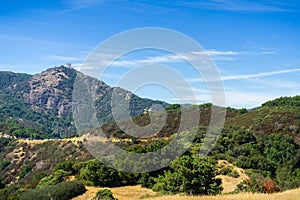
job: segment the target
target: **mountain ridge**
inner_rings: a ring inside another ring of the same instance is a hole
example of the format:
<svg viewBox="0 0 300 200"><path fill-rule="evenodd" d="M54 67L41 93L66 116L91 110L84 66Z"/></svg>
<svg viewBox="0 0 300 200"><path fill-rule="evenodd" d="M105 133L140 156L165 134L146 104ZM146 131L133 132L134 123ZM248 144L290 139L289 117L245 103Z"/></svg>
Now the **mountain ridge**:
<svg viewBox="0 0 300 200"><path fill-rule="evenodd" d="M34 75L22 74L10 72L0 72L0 77L3 81L0 82L0 102L2 102L6 110L4 111L0 109L0 117L2 115L2 121L11 117L25 120L30 121L38 126L44 126L45 121L54 121L54 124L49 122L46 127L40 128L40 131L46 132L50 134L56 134L70 136L76 133L73 120L72 107L72 95L74 82L78 74L83 74L74 69L63 66L50 68L40 73ZM113 121L110 104L111 102L111 96L115 88L108 85L102 81L84 75L84 78L93 83L96 90L96 96L95 103L97 110L97 117L100 123L104 123ZM129 91L119 88L116 90L120 96L124 98L129 95L131 96L130 114L134 117L143 113L145 109L149 109L152 105L157 104L166 107L168 104L164 102L141 98ZM13 103L18 101L20 105L17 104L11 109ZM10 106L6 105L10 102ZM18 119L14 121L19 121Z"/></svg>

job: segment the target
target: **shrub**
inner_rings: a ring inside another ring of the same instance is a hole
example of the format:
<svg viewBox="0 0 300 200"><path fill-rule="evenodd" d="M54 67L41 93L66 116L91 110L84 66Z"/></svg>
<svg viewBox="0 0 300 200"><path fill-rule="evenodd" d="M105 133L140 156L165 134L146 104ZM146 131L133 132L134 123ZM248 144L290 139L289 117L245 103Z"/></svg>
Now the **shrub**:
<svg viewBox="0 0 300 200"><path fill-rule="evenodd" d="M0 170L2 170L6 168L10 163L9 161L0 159Z"/></svg>
<svg viewBox="0 0 300 200"><path fill-rule="evenodd" d="M224 167L220 169L219 174L229 176L233 178L237 178L239 177L239 173L235 170L234 170L232 166L227 166L229 167Z"/></svg>
<svg viewBox="0 0 300 200"><path fill-rule="evenodd" d="M29 173L32 169L32 167L28 165L26 165L19 174L19 180L25 177L26 174Z"/></svg>
<svg viewBox="0 0 300 200"><path fill-rule="evenodd" d="M86 192L86 189L83 183L74 181L72 182L65 182L57 184L58 185L48 186L43 188L28 190L22 193L21 194L19 198L21 200L30 200L34 199L45 200L68 200L72 198L82 194Z"/></svg>
<svg viewBox="0 0 300 200"><path fill-rule="evenodd" d="M55 185L59 183L63 182L65 177L70 175L70 172L67 172L60 169L60 170L55 171L54 174L46 177L42 178L37 186L37 188L40 188L45 187L51 185Z"/></svg>
<svg viewBox="0 0 300 200"><path fill-rule="evenodd" d="M113 195L111 191L107 189L102 189L104 190L99 190L96 195L92 200L117 200L117 199L113 197Z"/></svg>

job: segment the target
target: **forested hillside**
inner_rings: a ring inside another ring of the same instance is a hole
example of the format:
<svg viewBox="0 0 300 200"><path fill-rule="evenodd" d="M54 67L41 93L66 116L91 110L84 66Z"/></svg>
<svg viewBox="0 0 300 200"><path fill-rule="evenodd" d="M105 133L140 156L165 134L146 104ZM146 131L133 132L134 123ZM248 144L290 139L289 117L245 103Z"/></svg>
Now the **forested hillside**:
<svg viewBox="0 0 300 200"><path fill-rule="evenodd" d="M260 107L255 109L250 112L235 117L227 120L227 124L229 125L241 127L257 132L261 132L265 134L280 133L289 135L293 137L298 141L300 137L300 96L293 97L282 97L265 103Z"/></svg>

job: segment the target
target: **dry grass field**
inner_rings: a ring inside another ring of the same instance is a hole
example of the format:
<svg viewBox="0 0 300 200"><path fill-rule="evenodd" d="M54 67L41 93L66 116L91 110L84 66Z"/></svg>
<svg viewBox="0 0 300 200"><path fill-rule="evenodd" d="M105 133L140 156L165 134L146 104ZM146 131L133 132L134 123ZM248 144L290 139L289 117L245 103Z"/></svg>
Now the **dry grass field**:
<svg viewBox="0 0 300 200"><path fill-rule="evenodd" d="M258 194L246 193L230 195L209 196L201 196L197 197L183 196L176 195L170 196L164 196L151 198L147 198L147 200L299 200L300 198L300 189L294 189L296 190L291 190L280 193L270 194Z"/></svg>
<svg viewBox="0 0 300 200"><path fill-rule="evenodd" d="M224 194L216 196L184 196L178 195L160 196L156 196L156 193L148 189L144 188L140 186L124 186L126 187L111 188L107 188L112 191L114 196L120 200L136 200L140 199L147 200L300 200L300 188L298 189L291 190L280 193L270 194L258 194L246 193L227 195L229 194ZM104 189L106 188L92 187L86 186L88 191L84 194L74 198L71 200L90 200L95 197L96 193L99 189ZM148 198L144 197L148 196Z"/></svg>
<svg viewBox="0 0 300 200"><path fill-rule="evenodd" d="M112 191L114 197L118 199L119 200L137 200L141 198L142 196L147 195L152 196L156 194L156 193L149 189L143 188L140 186L128 186L112 188L108 188L92 187L86 186L87 192L82 195L79 196L72 199L73 200L90 200L94 197L95 197L98 190L103 189L108 189Z"/></svg>

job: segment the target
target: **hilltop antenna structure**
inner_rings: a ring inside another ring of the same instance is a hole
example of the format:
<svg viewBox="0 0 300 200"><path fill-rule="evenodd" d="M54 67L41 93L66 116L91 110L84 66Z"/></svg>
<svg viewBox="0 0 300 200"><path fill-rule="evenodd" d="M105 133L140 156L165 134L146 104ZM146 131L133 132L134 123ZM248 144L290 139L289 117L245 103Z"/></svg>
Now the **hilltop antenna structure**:
<svg viewBox="0 0 300 200"><path fill-rule="evenodd" d="M71 63L67 63L67 68L71 68Z"/></svg>

